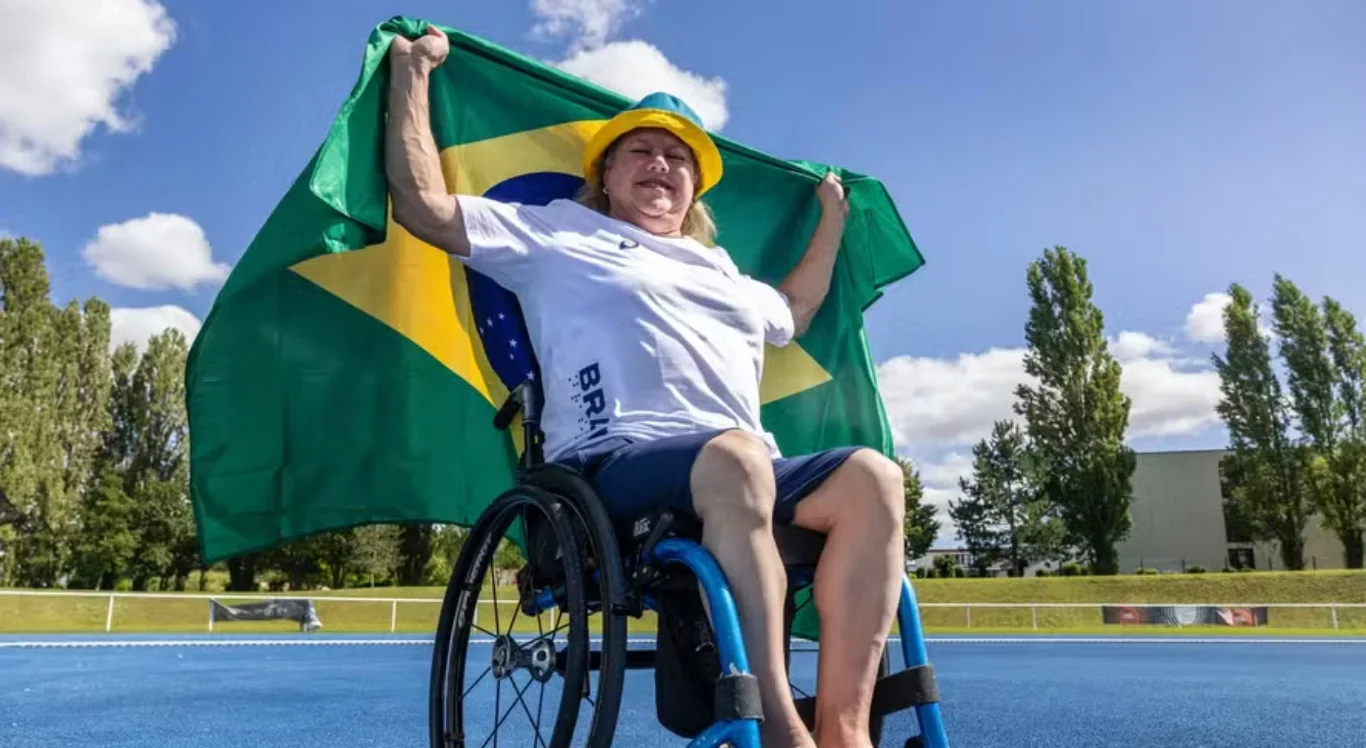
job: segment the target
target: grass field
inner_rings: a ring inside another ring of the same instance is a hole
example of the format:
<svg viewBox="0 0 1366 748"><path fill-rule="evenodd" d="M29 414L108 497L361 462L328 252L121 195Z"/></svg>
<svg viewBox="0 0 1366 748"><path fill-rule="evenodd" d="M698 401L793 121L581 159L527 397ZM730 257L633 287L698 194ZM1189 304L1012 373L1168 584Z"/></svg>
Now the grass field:
<svg viewBox="0 0 1366 748"><path fill-rule="evenodd" d="M926 631L936 633L1066 632L1076 634L1114 632L1118 628L1103 626L1099 603L1366 603L1366 571L1319 571L1058 578L914 580ZM0 596L0 633L104 632L107 619L115 633L190 633L208 631L209 600L194 597L134 598L115 594L113 619L109 619L109 596L71 597L58 594ZM430 633L436 626L443 589L436 587L377 587L278 595L313 599L326 632L372 632ZM1253 630L1203 629L1203 633L1246 633L1253 632L1366 634L1366 608L1322 608L1271 608L1268 626ZM297 625L287 622L221 622L214 628L223 632L280 633L297 631ZM512 589L500 589L497 616L504 629L513 612ZM980 607L982 603L1067 603L1080 607ZM480 605L478 624L493 630L495 605ZM629 622L632 632L654 632L654 620L650 616ZM341 600L358 597L400 598L400 603ZM520 615L518 629L536 631L535 619ZM228 593L214 593L222 603L244 602ZM1124 627L1125 632L1170 630ZM548 615L542 626L553 625Z"/></svg>

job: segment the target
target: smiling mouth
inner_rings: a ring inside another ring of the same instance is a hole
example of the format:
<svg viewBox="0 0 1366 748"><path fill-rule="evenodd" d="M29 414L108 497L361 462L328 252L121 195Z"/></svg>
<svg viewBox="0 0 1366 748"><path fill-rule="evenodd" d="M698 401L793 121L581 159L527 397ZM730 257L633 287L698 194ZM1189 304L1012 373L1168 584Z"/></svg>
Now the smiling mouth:
<svg viewBox="0 0 1366 748"><path fill-rule="evenodd" d="M666 183L658 180L649 179L651 180L644 180L638 183L638 186L649 188L658 188L667 191L672 191L672 187Z"/></svg>

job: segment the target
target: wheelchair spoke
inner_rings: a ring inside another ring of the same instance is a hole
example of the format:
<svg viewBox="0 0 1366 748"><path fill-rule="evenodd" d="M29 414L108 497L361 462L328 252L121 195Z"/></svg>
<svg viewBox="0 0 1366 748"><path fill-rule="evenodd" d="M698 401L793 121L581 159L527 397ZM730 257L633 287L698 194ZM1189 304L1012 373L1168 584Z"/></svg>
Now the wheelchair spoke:
<svg viewBox="0 0 1366 748"><path fill-rule="evenodd" d="M512 713L516 705L514 703L502 717L498 719L493 729L493 733L481 744L481 748L488 745L489 740L493 740L495 748L497 745L497 740L498 730L501 726ZM526 689L518 691L516 683L509 677L513 687L519 699ZM498 697L496 697L495 710L495 717L501 708ZM502 681L500 679L498 693L500 697L501 692L501 685ZM528 688L534 680L529 678L527 685Z"/></svg>
<svg viewBox="0 0 1366 748"><path fill-rule="evenodd" d="M483 679L486 676L491 672L491 666L484 670L482 674L465 690L461 697L462 700L469 695L469 694Z"/></svg>
<svg viewBox="0 0 1366 748"><path fill-rule="evenodd" d="M536 733L537 742L543 746L545 745L544 740L542 739L539 731L540 727L540 721L538 716L533 722L533 727ZM525 702L520 693L519 694L516 702L522 706L529 720L533 720L529 707ZM533 680L528 680L528 687ZM542 696L544 689L544 684L542 684Z"/></svg>
<svg viewBox="0 0 1366 748"><path fill-rule="evenodd" d="M540 733L539 731L543 712L545 689L545 683L543 682L539 684L540 688L538 699L538 704L537 715L535 724L538 737L539 738Z"/></svg>
<svg viewBox="0 0 1366 748"><path fill-rule="evenodd" d="M548 637L551 637L553 642L553 635L559 632L567 630L570 628L568 624L565 625L544 633L532 640L530 640L519 646L528 647L543 641Z"/></svg>
<svg viewBox="0 0 1366 748"><path fill-rule="evenodd" d="M492 638L497 639L498 635L483 628L475 624L471 624L474 629Z"/></svg>

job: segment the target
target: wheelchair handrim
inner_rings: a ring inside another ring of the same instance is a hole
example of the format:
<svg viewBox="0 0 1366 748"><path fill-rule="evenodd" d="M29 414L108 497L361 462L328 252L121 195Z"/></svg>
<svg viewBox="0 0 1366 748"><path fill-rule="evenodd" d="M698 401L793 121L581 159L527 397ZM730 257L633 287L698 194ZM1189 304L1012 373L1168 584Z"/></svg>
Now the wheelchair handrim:
<svg viewBox="0 0 1366 748"><path fill-rule="evenodd" d="M478 596L492 565L497 546L524 510L539 511L549 519L560 548L564 550L566 606L569 620L566 636L565 669L560 673L564 684L554 718L555 724L548 746L567 746L573 737L578 715L578 703L586 675L588 643L585 599L577 540L551 517L550 512L563 508L563 503L541 490L520 486L500 496L478 520L459 556L445 599L434 652L431 696L431 739L433 747L462 746L466 744L463 704L473 687L465 691L465 671ZM495 735L507 717L496 714L493 729ZM549 635L553 646L558 626ZM517 617L515 612L509 628L511 634ZM490 577L496 591L496 573ZM539 718L535 729L540 739Z"/></svg>

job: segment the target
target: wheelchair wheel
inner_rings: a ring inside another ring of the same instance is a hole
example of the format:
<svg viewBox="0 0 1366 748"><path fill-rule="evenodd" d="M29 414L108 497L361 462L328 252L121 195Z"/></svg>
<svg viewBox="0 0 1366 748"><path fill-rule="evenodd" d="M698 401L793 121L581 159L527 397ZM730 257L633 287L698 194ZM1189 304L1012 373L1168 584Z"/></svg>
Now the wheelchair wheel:
<svg viewBox="0 0 1366 748"><path fill-rule="evenodd" d="M587 594L582 552L564 500L532 486L520 486L503 494L481 515L466 540L446 592L436 634L429 692L429 735L432 748L497 745L563 748L574 742L582 704L587 700L595 711L606 699L593 700L586 692L590 656ZM553 536L557 565L563 572L554 590L545 591L554 601L537 615L524 595L500 587L495 559L509 554L505 539L510 530L525 538L526 528L538 522ZM613 724L620 694L619 688L611 704Z"/></svg>

